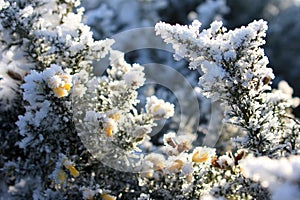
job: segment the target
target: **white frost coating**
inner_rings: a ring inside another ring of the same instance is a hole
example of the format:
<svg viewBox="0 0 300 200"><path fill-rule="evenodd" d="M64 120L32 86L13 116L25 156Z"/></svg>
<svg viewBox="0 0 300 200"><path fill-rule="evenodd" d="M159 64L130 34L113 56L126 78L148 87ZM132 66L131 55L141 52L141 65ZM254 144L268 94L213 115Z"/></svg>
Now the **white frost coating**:
<svg viewBox="0 0 300 200"><path fill-rule="evenodd" d="M0 10L4 9L10 6L10 3L6 1L2 0L0 0Z"/></svg>
<svg viewBox="0 0 300 200"><path fill-rule="evenodd" d="M174 105L169 103L170 102L165 102L164 100L158 99L154 96L152 96L147 98L146 108L146 112L154 116L154 118L160 119L162 118L166 118L166 119L173 116L174 114Z"/></svg>
<svg viewBox="0 0 300 200"><path fill-rule="evenodd" d="M266 92L271 90L270 84L274 76L272 69L267 67L268 59L264 54L264 50L260 47L265 43L264 37L266 36L267 24L264 20L259 20L233 30L227 30L220 21L216 21L211 24L209 28L199 32L200 24L198 21L194 21L191 26L171 25L161 22L155 25L156 34L161 36L166 43L171 43L175 51L176 56L187 58L191 69L200 69L203 73L199 80L199 92L215 101L221 100L225 109L225 122L243 127L246 132L246 136L242 139L241 138L233 139L238 146L250 148L258 155L264 155L269 154L263 149L266 148L275 156L277 152L285 151L277 147L283 145L291 146L295 138L288 142L284 139L287 132L291 133L297 130L295 123L290 119L288 123L284 123L281 119L284 114L286 108L292 107L298 105L298 100L290 96L292 91L283 84L278 85L288 94L281 93L274 90L272 93ZM274 109L279 111L274 113Z"/></svg>
<svg viewBox="0 0 300 200"><path fill-rule="evenodd" d="M249 156L242 162L241 166L243 170L243 174L247 177L252 179L255 181L260 181L264 187L267 187L271 192L271 199L274 200L287 199L296 200L300 195L299 185L300 173L300 156L291 156L287 158L281 158L277 160L266 157L259 157L257 158ZM294 184L298 182L298 186Z"/></svg>
<svg viewBox="0 0 300 200"><path fill-rule="evenodd" d="M137 87L139 87L143 85L145 80L143 71L144 69L144 67L143 67L138 64L133 64L131 69L126 73L125 73L123 77L126 84L130 86Z"/></svg>
<svg viewBox="0 0 300 200"><path fill-rule="evenodd" d="M26 18L33 14L34 11L32 6L28 6L24 8L21 12L22 13L20 13L22 17Z"/></svg>

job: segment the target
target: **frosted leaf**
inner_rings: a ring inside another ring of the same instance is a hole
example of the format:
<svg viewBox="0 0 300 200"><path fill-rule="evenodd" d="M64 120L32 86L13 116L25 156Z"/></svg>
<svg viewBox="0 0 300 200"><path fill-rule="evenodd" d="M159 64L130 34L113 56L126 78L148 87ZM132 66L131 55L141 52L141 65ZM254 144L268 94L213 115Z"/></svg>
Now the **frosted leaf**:
<svg viewBox="0 0 300 200"><path fill-rule="evenodd" d="M153 117L157 119L166 118L172 117L174 114L174 105L164 101L160 99L157 99L157 97L153 96L147 98L146 108L146 112L152 115L153 115Z"/></svg>
<svg viewBox="0 0 300 200"><path fill-rule="evenodd" d="M129 71L125 73L123 77L126 84L135 88L135 87L139 87L143 85L145 80L143 70L144 68L141 66L137 64L133 64L133 65Z"/></svg>

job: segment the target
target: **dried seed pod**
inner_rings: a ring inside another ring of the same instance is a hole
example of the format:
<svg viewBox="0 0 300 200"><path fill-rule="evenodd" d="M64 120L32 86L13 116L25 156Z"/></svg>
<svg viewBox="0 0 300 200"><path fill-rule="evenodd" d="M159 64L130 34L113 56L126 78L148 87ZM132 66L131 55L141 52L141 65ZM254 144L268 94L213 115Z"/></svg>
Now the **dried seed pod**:
<svg viewBox="0 0 300 200"><path fill-rule="evenodd" d="M11 70L9 70L6 72L8 76L17 81L22 81L23 80L22 76L18 73Z"/></svg>
<svg viewBox="0 0 300 200"><path fill-rule="evenodd" d="M271 77L269 76L265 76L262 80L263 84L266 85L271 81Z"/></svg>

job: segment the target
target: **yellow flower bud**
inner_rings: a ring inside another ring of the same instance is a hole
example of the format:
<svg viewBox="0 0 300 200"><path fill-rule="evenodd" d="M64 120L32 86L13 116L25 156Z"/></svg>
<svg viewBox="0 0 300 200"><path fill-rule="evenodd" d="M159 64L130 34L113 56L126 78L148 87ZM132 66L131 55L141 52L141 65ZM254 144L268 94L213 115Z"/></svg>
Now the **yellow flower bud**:
<svg viewBox="0 0 300 200"><path fill-rule="evenodd" d="M154 164L154 169L158 171L162 171L165 167L163 163L159 162Z"/></svg>
<svg viewBox="0 0 300 200"><path fill-rule="evenodd" d="M209 158L209 154L206 152L201 154L200 151L196 151L193 155L192 157L192 161L197 163L206 162Z"/></svg>
<svg viewBox="0 0 300 200"><path fill-rule="evenodd" d="M60 73L56 73L55 78L52 78L54 77L48 79L48 85L52 90L57 97L59 98L67 96L69 91L71 90L72 82L71 84L71 79L70 75L65 75Z"/></svg>
<svg viewBox="0 0 300 200"><path fill-rule="evenodd" d="M153 177L153 170L148 170L150 171L143 172L141 173L142 177L151 178Z"/></svg>
<svg viewBox="0 0 300 200"><path fill-rule="evenodd" d="M51 89L53 90L54 94L56 94L56 96L60 98L63 97L67 96L68 95L67 91L63 88L62 87L59 87Z"/></svg>
<svg viewBox="0 0 300 200"><path fill-rule="evenodd" d="M113 133L112 127L113 128L111 125L107 124L104 128L104 131L107 137L112 137Z"/></svg>
<svg viewBox="0 0 300 200"><path fill-rule="evenodd" d="M71 175L75 177L79 176L79 172L78 171L73 165L73 163L67 160L63 160L63 164L69 171Z"/></svg>
<svg viewBox="0 0 300 200"><path fill-rule="evenodd" d="M79 173L77 169L73 166L69 165L70 166L66 166L66 167L69 171L71 175L75 177L79 176Z"/></svg>

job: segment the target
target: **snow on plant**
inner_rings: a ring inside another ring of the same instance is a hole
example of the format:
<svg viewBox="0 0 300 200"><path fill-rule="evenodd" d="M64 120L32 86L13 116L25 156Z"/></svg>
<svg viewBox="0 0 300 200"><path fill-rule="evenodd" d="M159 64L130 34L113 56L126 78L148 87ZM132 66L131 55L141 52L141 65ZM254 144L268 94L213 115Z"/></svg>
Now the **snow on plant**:
<svg viewBox="0 0 300 200"><path fill-rule="evenodd" d="M10 124L12 136L0 134L8 144L3 144L5 157L1 158L1 173L5 179L1 184L10 189L2 193L11 198L57 199L68 198L92 198L115 199L111 192L117 194L121 186L115 191L111 191L112 180L104 180L109 184L100 187L97 183L101 177L109 173L116 174L94 158L101 154L98 159L102 158L109 149L117 149L116 153L125 154L136 150L151 131L151 127L155 125L154 120L171 117L174 113L172 105L168 103L158 104L163 102L158 99L150 104L157 106L148 113L134 109L138 102L137 97L137 89L143 85L145 80L142 66L135 64L131 65L126 63L121 52L110 50L114 41L110 39L94 41L90 28L82 23L83 8L77 8L80 1L39 1L25 2L21 1L5 1L1 10L1 29L3 58L0 66L4 65L3 78L1 87L5 87L1 101L13 106L4 109L9 109L1 115L2 128L3 132L7 126L10 112L14 112L16 126ZM100 77L94 76L92 63L109 54L111 62L107 74ZM95 146L102 148L97 152L86 150L92 150L82 143L94 133L99 141ZM14 146L18 146L16 154L11 155L8 150ZM8 98L10 88L17 91L13 97ZM92 170L82 171L87 165L91 165ZM84 129L78 129L78 125L84 124ZM21 104L15 101L6 99L13 99L20 100ZM15 84L6 84L10 81L15 81ZM23 109L15 109L24 105ZM100 175L97 171L102 168ZM126 181L127 176L123 175Z"/></svg>
<svg viewBox="0 0 300 200"><path fill-rule="evenodd" d="M154 120L165 119L171 117L174 113L174 106L167 102L160 100L153 96L148 99L144 111L139 111L135 108L138 102L137 97L138 94L137 89L143 85L145 80L144 76L143 67L137 64L131 65L125 62L123 53L116 51L110 51L110 64L111 68L106 71L109 76L95 77L87 81L86 86L87 87L86 94L81 98L75 98L73 102L76 111L74 119L80 136L90 151L108 162L117 155L121 157L128 153L130 154L139 150L138 145L150 136L146 135L151 133L152 127L155 126ZM122 166L125 170L126 166ZM104 134L99 134L99 132Z"/></svg>
<svg viewBox="0 0 300 200"><path fill-rule="evenodd" d="M267 27L266 22L261 20L252 22L248 26L230 31L223 27L221 22L213 22L209 29L203 30L200 34L199 30L201 23L195 20L190 26L171 25L161 22L156 25L156 31L167 43L171 43L175 51L175 58L179 59L183 57L189 60L191 69L199 69L203 72L199 80L200 92L214 101L218 100L222 100L222 105L225 109L225 118L224 122L239 126L244 132L244 136L232 139L238 147L247 149L256 156L264 155L271 157L278 157L293 154L299 154L300 147L299 144L299 123L288 110L299 105L299 98L292 98L292 89L284 82L279 83L279 90L270 91L270 84L274 76L271 69L267 68L268 60L260 46L266 42L263 40ZM244 187L248 188L250 197L256 193L257 197L264 198L269 194L260 185L256 185L248 179L245 179L239 172L241 167L232 169L238 174L231 173L229 177L235 179L232 183L228 178L223 186L221 179L218 186L212 186L210 192L217 196L233 197L231 193L235 194L240 189ZM235 156L231 154L221 156L212 162L216 168L223 168L225 164L228 168L236 165L241 157L242 153ZM247 198L247 193L245 190L240 197ZM198 160L205 160L207 157L202 154ZM235 187L239 181L240 186ZM223 188L219 192L217 188ZM212 169L212 174L216 174Z"/></svg>
<svg viewBox="0 0 300 200"><path fill-rule="evenodd" d="M80 2L76 0L54 1L16 1L0 1L1 71L0 121L1 141L0 174L2 178L0 192L3 197L9 199L183 199L219 198L236 199L265 199L278 197L277 190L288 191L286 186L291 186L291 195L299 194L299 185L292 173L297 176L298 156L283 158L279 157L299 154L299 122L291 114L291 108L299 105L299 99L292 97L293 91L286 82L280 82L278 90L270 90L270 83L274 76L271 69L267 68L267 60L261 47L267 26L264 21L256 21L238 29L227 31L220 22L213 22L210 28L199 32L200 23L195 20L191 26L173 26L163 23L157 23L156 30L166 41L172 43L178 57L186 57L190 62L190 68L200 68L203 74L199 81L200 93L215 100L221 100L225 109L225 122L237 125L243 130L245 136L233 139L238 148L220 155L216 153L217 149L204 146L194 146L196 139L195 134L177 134L172 130L167 130L163 138L163 146L156 146L151 143L149 135L158 120L170 118L174 115L174 105L154 96L147 97L144 108L138 109L138 91L145 83L144 66L126 63L123 52L110 49L114 41L110 39L95 41L89 27L82 23L83 8L79 8ZM109 58L109 67L102 76L94 76L93 60L100 60L106 56ZM282 161L289 170L288 173L274 173ZM265 181L258 177L264 177L264 173L271 174ZM242 162L249 152L259 158L248 157ZM276 168L270 168L262 163L266 161ZM280 159L272 160L261 155Z"/></svg>
<svg viewBox="0 0 300 200"><path fill-rule="evenodd" d="M198 147L192 148L191 142L194 139L183 136L177 136L172 132L164 135L164 147L158 152L148 154L145 158L143 171L141 174L140 183L143 187L150 188L150 196L156 199L167 197L166 199L200 199L205 196L209 196L229 198L240 198L244 199L251 198L265 198L269 193L257 183L249 179L245 179L241 173L241 169L238 163L245 157L246 153L243 149L235 153L227 152L225 155L217 156L215 148L203 147Z"/></svg>
<svg viewBox="0 0 300 200"><path fill-rule="evenodd" d="M224 13L229 9L221 9L225 2L223 1L177 1L167 0L155 1L151 0L141 1L131 0L123 1L117 0L89 1L83 1L83 5L86 9L85 16L86 22L91 28L96 38L107 37L112 36L117 39L114 48L128 52L127 57L129 62L148 63L158 63L166 65L184 75L185 79L194 87L197 83L197 73L191 73L185 66L187 62L180 62L174 63L171 53L160 51L164 49L169 51L167 45L161 42L161 40L153 34L153 26L161 19L167 19L170 21L178 20L185 23L189 23L190 19L188 13L197 11L197 5L206 7L201 13L201 20L205 20L209 24L216 16L219 20ZM150 91L154 91L151 93L159 98L163 98L174 104L177 109L176 113L180 112L178 103L176 99L180 95L188 100L191 99L197 99L188 91L182 87L182 82L175 78L172 72L158 74L156 68L146 66L147 77L151 77L168 80L168 86L175 86L181 84L178 88L170 90L166 90L165 85L157 84L148 84L142 88L139 97L142 104L146 103L146 98L144 94ZM183 108L180 119L176 116L166 122L166 126L176 127L177 125L185 123L184 127L185 131L196 129L196 123L192 121L186 113ZM201 117L205 116L209 118L208 113L201 112ZM200 104L204 101L202 97L198 96ZM130 7L131 12L127 12ZM151 78L147 80L152 82Z"/></svg>
<svg viewBox="0 0 300 200"><path fill-rule="evenodd" d="M162 100L157 99L157 97L153 96L149 98L147 98L146 111L153 116L153 117L158 119L163 118L168 118L174 115L174 105L171 104Z"/></svg>
<svg viewBox="0 0 300 200"><path fill-rule="evenodd" d="M299 177L300 179L300 156L291 156L287 158L281 158L277 160L273 160L267 157L256 157L250 156L241 163L241 167L243 168L243 172L244 176L258 182L261 182L262 186L268 188L271 193L271 199L278 200L283 198L288 199L295 199L299 198L300 192L299 188L300 184Z"/></svg>
<svg viewBox="0 0 300 200"><path fill-rule="evenodd" d="M268 59L264 54L263 48L259 47L265 43L263 38L266 35L267 25L263 20L255 21L244 27L230 31L223 27L221 22L213 22L209 28L199 33L201 23L195 20L190 26L182 26L178 25L172 26L161 22L156 25L156 31L167 43L171 43L175 51L175 58L185 57L189 60L191 69L200 69L203 74L199 80L199 85L203 94L213 100L221 100L225 109L225 122L242 127L245 133L245 137L233 139L240 148L246 148L254 152L256 156L263 155L274 157L286 154L298 154L299 150L299 145L294 142L286 142L284 138L288 133L288 137L295 141L295 136L299 135L299 125L296 120L286 114L286 109L296 105L287 99L285 95L270 93L270 84L274 76L271 69L267 67Z"/></svg>
<svg viewBox="0 0 300 200"><path fill-rule="evenodd" d="M4 92L0 102L10 106L8 111L2 112L1 117L1 138L8 142L3 147L5 157L1 157L1 176L5 177L2 184L12 189L4 192L10 198L33 198L37 199L52 198L60 198L67 194L59 193L62 183L68 188L71 182L80 175L75 163L79 157L77 149L82 146L74 128L72 118L71 93L80 97L84 92L83 78L87 73L92 75L92 61L101 59L107 54L113 41L109 39L100 41L94 41L88 27L81 22L82 16L82 9L75 9L79 1L56 2L52 1L5 1L5 7L1 7L1 50L4 57L1 61L1 65L8 63L1 70L3 77L2 83L3 91L7 91L11 88L15 93ZM62 162L60 158L62 153L71 157L74 162ZM8 152L16 145L20 146L13 155ZM6 84L13 79L18 87ZM54 170L55 166L65 166L59 170ZM83 173L81 183L86 181ZM9 134L4 134L9 127ZM49 176L55 171L56 176ZM6 182L11 178L13 182ZM71 188L80 188L81 186ZM23 183L21 187L19 183Z"/></svg>

